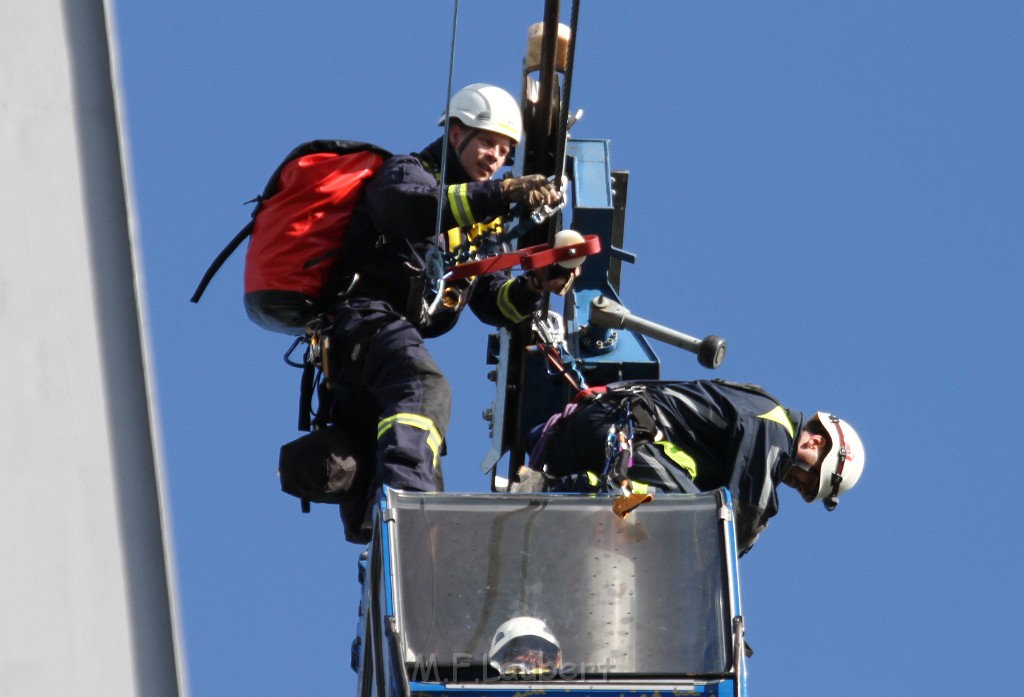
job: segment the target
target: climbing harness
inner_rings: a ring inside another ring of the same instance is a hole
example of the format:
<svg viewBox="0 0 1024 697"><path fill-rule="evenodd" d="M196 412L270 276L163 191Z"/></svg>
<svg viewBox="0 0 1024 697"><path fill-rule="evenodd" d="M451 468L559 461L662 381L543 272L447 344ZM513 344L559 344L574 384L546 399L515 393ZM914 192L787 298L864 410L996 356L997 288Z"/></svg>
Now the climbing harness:
<svg viewBox="0 0 1024 697"><path fill-rule="evenodd" d="M629 470L633 465L634 419L632 409L632 399L626 399L623 404L620 417L608 430L606 437L606 459L604 471L602 475L603 483L610 491L618 491L619 495L612 504L612 511L621 518L625 518L627 514L643 504L653 500L653 496L647 491L634 491L634 487L629 477Z"/></svg>

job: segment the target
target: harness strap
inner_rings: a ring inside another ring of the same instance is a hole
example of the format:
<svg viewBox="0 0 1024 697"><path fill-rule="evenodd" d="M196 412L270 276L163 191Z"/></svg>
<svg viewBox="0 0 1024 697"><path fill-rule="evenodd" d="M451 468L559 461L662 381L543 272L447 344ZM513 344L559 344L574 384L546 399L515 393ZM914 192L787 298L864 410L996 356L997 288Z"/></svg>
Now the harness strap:
<svg viewBox="0 0 1024 697"><path fill-rule="evenodd" d="M317 369L312 362L306 360L303 365L300 383L298 427L300 431L310 431L312 428L312 422L311 418L313 397L315 390Z"/></svg>
<svg viewBox="0 0 1024 697"><path fill-rule="evenodd" d="M701 493L687 472L674 463L665 464L656 444L644 442L637 446L634 450L634 458L639 462L649 467L656 472L663 481L669 484L675 484L682 492L690 494Z"/></svg>

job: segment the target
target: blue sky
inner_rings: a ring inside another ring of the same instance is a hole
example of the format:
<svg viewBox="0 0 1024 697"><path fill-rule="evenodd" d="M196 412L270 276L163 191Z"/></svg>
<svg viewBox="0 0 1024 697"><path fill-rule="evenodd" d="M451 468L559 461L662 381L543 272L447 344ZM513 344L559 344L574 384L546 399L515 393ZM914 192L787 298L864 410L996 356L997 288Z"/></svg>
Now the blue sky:
<svg viewBox="0 0 1024 697"><path fill-rule="evenodd" d="M1024 678L1020 665L1023 574L1015 557L1023 530L1014 506L1024 481L1018 455L1022 289L1019 266L1024 244L1024 4L1008 1L711 3L586 1L581 11L572 98L586 112L574 135L610 139L612 167L631 171L625 245L639 260L623 272L622 300L634 312L694 335L721 334L730 344L720 377L761 383L794 409L831 409L855 424L867 445L867 469L861 482L832 515L783 491L780 513L740 568L749 639L757 654L749 663L751 695L861 695L873 685L900 695L1002 690ZM452 2L231 1L115 2L137 221L140 229L188 669L192 695L351 695L356 690L348 650L356 627L356 546L344 543L335 509L318 506L309 516L277 488L278 446L295 437L298 373L280 360L289 342L247 322L241 304L241 252L219 274L198 307L187 300L210 260L248 219L245 206L291 147L312 138L365 139L397 152L416 150L437 136L447 81ZM480 414L494 396L483 360L486 329L469 314L451 334L429 344L456 392L445 475L449 490L482 491L488 485L477 468L489 442ZM527 26L542 18L543 1L500 3L466 0L461 5L453 85L488 80L517 93ZM686 353L656 344L665 378L713 377Z"/></svg>

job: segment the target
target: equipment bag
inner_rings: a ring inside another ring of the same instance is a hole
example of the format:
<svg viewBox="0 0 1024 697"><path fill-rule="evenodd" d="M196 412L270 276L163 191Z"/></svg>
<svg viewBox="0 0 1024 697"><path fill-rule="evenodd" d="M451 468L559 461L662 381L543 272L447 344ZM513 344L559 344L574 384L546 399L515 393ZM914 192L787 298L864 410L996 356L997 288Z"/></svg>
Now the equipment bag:
<svg viewBox="0 0 1024 697"><path fill-rule="evenodd" d="M262 194L256 197L251 221L232 239L207 270L191 299L197 303L213 276L244 239L249 238L244 271L244 302L247 314L252 321L267 330L302 336L307 322L320 312L347 228L364 183L373 176L390 153L374 145L355 141L316 140L302 144L292 151L270 177Z"/></svg>
<svg viewBox="0 0 1024 697"><path fill-rule="evenodd" d="M360 452L346 432L337 426L329 426L314 431L286 444L281 447L278 470L282 491L301 499L303 512L309 512L310 502L336 504L343 503L353 498L365 498L374 463L373 452Z"/></svg>

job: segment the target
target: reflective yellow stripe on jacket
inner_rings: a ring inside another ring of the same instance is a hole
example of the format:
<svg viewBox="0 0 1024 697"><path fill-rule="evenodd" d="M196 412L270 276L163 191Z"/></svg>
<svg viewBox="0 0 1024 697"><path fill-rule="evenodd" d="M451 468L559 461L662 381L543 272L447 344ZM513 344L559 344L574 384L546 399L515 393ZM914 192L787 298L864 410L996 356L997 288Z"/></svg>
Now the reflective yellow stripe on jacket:
<svg viewBox="0 0 1024 697"><path fill-rule="evenodd" d="M795 438L794 427L784 409L780 406L776 405L773 409L766 413L758 416L760 418L777 423L783 427L791 438Z"/></svg>
<svg viewBox="0 0 1024 697"><path fill-rule="evenodd" d="M427 444L433 455L433 467L438 467L440 463L440 450L442 438L432 420L422 415L410 413L399 413L378 421L378 440L397 423L419 429L427 432Z"/></svg>
<svg viewBox="0 0 1024 697"><path fill-rule="evenodd" d="M447 191L447 195L449 206L456 223L460 227L466 227L474 224L476 221L472 214L469 203L468 194L468 184L457 184L448 186Z"/></svg>
<svg viewBox="0 0 1024 697"><path fill-rule="evenodd" d="M655 442L655 445L660 446L667 457L682 469L688 473L691 479L695 480L697 476L697 465L694 459L690 455L674 444L668 441L663 440Z"/></svg>

